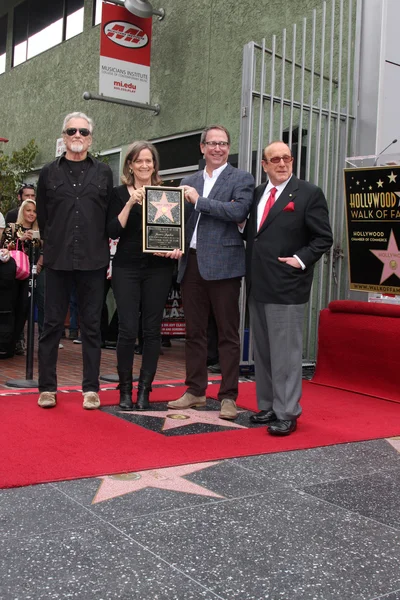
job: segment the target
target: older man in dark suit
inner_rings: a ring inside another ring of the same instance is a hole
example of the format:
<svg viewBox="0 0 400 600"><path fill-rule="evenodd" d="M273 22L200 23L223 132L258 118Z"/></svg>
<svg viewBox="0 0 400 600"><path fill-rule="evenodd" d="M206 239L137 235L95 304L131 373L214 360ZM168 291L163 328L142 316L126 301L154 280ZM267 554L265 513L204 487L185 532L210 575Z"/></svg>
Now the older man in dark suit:
<svg viewBox="0 0 400 600"><path fill-rule="evenodd" d="M218 347L222 378L218 398L221 402L220 418L233 419L237 418L236 400L238 393L238 381L240 354L239 329L239 296L241 279L245 271L245 253L243 240L236 225L248 216L253 196L254 180L251 174L234 168L227 162L230 148L230 135L224 126L217 125L208 127L202 132L200 146L206 162L205 169L183 180L187 205L185 220L186 253L181 260L178 277L181 286L186 325L186 384L188 388L180 399L168 403L169 408L180 409L206 405L206 390L208 381L207 366L207 331L210 306L216 319L218 330Z"/></svg>
<svg viewBox="0 0 400 600"><path fill-rule="evenodd" d="M290 148L279 140L265 147L262 165L268 177L267 183L257 187L253 206L246 228L247 250L247 263L246 274L251 326L254 338L254 358L258 407L261 411L250 418L251 422L268 425L268 432L273 435L288 435L296 429L297 419L301 413L300 401L302 390L302 363L303 329L305 306L309 299L313 276L313 266L332 245L332 236L326 200L320 188L293 175L293 159Z"/></svg>

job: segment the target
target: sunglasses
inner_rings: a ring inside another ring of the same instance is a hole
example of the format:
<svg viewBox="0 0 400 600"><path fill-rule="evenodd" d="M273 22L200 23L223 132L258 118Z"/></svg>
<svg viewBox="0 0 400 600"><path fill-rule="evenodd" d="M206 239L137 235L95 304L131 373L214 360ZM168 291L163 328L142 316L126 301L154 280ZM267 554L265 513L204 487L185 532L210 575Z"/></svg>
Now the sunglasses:
<svg viewBox="0 0 400 600"><path fill-rule="evenodd" d="M283 162L287 164L293 161L293 157L288 155L285 155L280 157L276 156L269 159L265 159L264 158L265 162L270 162L274 164L279 164L283 159Z"/></svg>
<svg viewBox="0 0 400 600"><path fill-rule="evenodd" d="M73 136L74 135L79 131L80 135L84 137L91 135L91 133L89 129L85 128L78 128L70 127L72 128L68 128L63 132L69 136Z"/></svg>

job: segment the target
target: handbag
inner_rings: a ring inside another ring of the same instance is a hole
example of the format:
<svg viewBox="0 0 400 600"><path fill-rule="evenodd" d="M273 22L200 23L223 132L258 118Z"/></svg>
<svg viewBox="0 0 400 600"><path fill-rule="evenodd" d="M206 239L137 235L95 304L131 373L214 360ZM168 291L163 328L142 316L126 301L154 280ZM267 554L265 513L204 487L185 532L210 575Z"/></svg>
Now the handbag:
<svg viewBox="0 0 400 600"><path fill-rule="evenodd" d="M13 258L16 264L16 273L15 277L19 280L23 280L27 279L30 275L30 265L28 256L23 251L18 249L18 239L16 242L16 249L9 251L11 258Z"/></svg>

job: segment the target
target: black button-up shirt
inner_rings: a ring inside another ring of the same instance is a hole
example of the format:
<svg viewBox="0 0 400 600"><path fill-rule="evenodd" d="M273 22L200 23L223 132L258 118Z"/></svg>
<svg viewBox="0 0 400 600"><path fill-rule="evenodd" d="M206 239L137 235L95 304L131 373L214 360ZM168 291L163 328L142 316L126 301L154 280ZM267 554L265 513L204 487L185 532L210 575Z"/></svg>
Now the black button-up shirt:
<svg viewBox="0 0 400 600"><path fill-rule="evenodd" d="M37 190L37 212L38 222L44 244L43 248L44 266L58 270L95 270L107 266L109 261L109 245L106 230L106 217L113 186L111 167L89 156L82 164L82 172L79 177L69 169L69 164L64 155L54 161L44 166L40 173Z"/></svg>

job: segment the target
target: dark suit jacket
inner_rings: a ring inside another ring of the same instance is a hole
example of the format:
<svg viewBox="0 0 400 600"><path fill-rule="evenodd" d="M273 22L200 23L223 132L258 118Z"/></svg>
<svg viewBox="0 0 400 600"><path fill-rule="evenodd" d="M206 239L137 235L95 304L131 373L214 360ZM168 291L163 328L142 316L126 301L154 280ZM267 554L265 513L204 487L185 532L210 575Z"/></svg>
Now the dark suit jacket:
<svg viewBox="0 0 400 600"><path fill-rule="evenodd" d="M219 176L212 189L208 198L202 197L204 182L203 171L199 171L193 175L183 179L181 183L195 188L199 194L196 210L192 203L185 203L185 253L180 262L178 281L182 281L185 272L191 239L200 213L201 216L197 232L197 260L200 273L204 280L217 280L234 278L243 276L245 271L245 253L243 240L236 224L245 220L249 212L253 200L254 182L253 176L249 173L235 168L229 164Z"/></svg>
<svg viewBox="0 0 400 600"><path fill-rule="evenodd" d="M265 303L286 304L302 304L308 301L312 282L314 265L331 246L333 242L326 200L320 188L308 182L298 179L293 175L286 187L273 206L260 230L257 233L257 208L267 184L256 187L252 208L246 228L246 273L247 291L257 301ZM290 257L296 254L306 266L306 270L298 269L278 261L278 257ZM291 201L295 210L283 210Z"/></svg>

